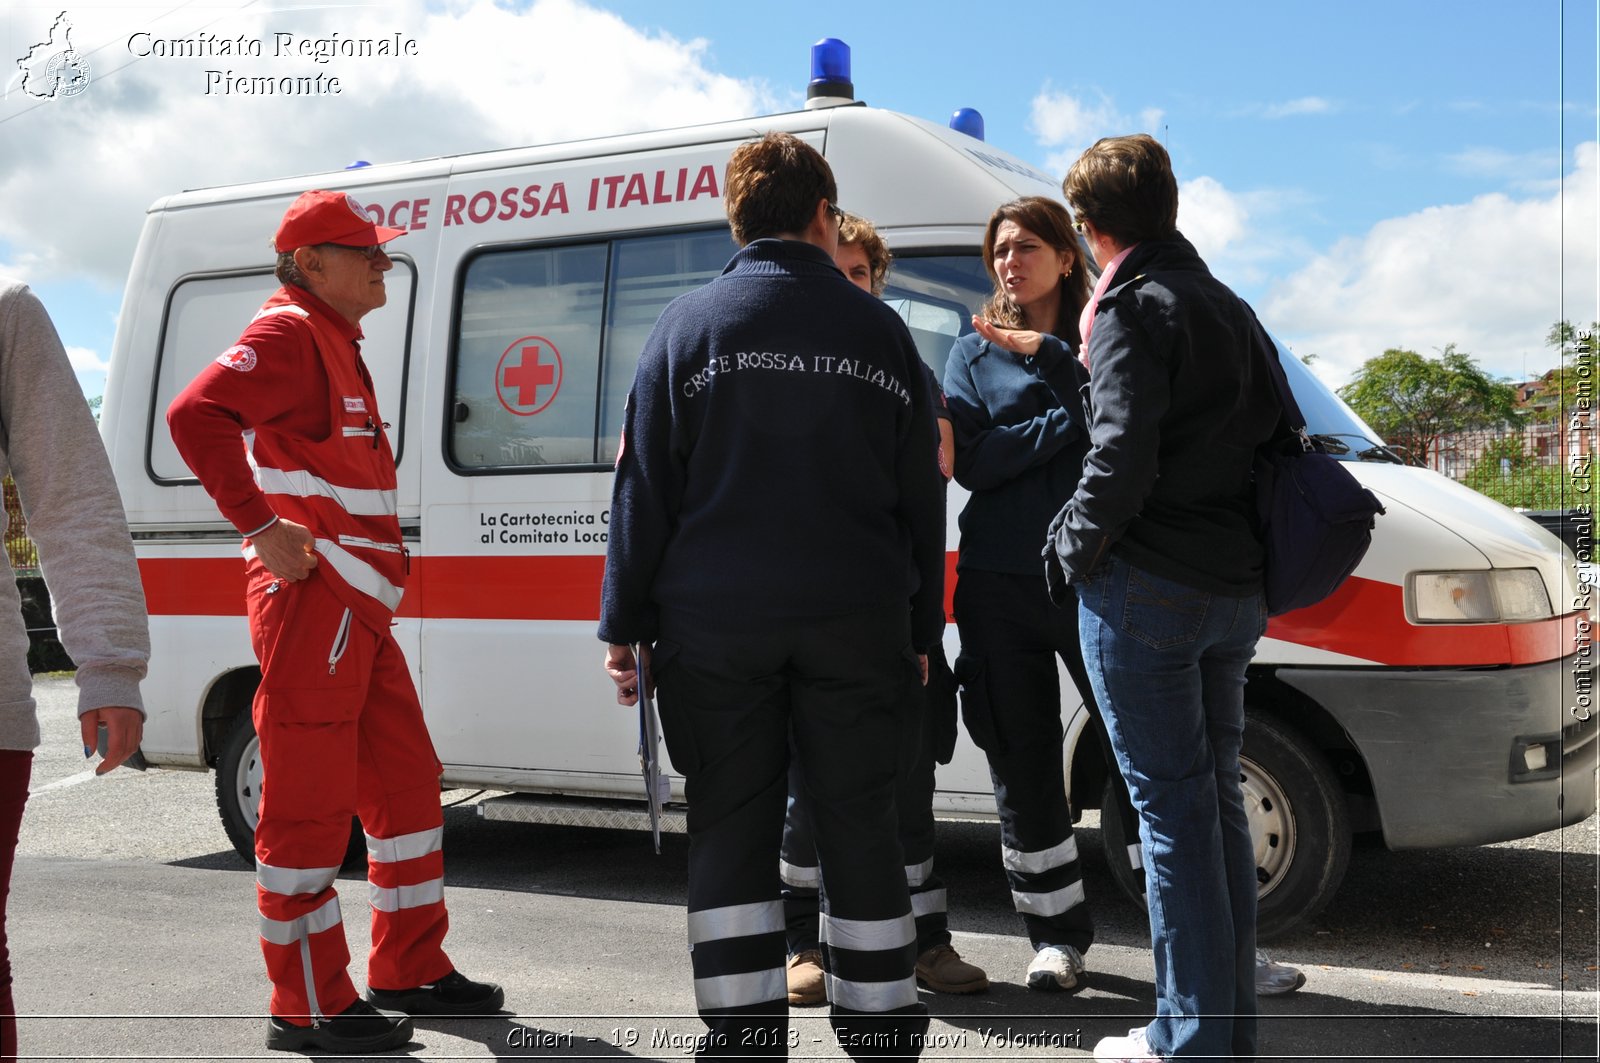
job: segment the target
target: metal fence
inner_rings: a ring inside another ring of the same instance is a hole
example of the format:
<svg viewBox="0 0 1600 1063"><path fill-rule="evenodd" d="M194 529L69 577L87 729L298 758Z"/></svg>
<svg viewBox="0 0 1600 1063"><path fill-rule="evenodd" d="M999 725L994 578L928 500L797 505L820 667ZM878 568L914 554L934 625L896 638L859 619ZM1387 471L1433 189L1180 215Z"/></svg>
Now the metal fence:
<svg viewBox="0 0 1600 1063"><path fill-rule="evenodd" d="M4 536L4 545L12 567L20 575L38 575L39 562L36 547L27 534L26 525L16 487L8 476L3 482L4 503L7 521Z"/></svg>
<svg viewBox="0 0 1600 1063"><path fill-rule="evenodd" d="M1592 503L1593 487L1591 471L1595 448L1594 431L1557 422L1537 422L1516 428L1489 429L1451 433L1431 441L1421 456L1410 448L1408 457L1513 508L1540 510L1565 510Z"/></svg>

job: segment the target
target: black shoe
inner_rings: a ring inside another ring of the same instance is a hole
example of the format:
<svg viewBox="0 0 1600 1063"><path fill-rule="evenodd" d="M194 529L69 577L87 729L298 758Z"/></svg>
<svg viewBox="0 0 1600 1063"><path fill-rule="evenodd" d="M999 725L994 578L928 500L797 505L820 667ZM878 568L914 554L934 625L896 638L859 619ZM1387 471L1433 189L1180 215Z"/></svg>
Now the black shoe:
<svg viewBox="0 0 1600 1063"><path fill-rule="evenodd" d="M266 1045L270 1049L285 1051L303 1051L314 1049L336 1054L355 1054L390 1050L407 1044L412 1040L413 1024L408 1016L381 1012L365 1000L357 999L351 1006L337 1015L320 1020L316 1025L300 1026L274 1016L268 1017Z"/></svg>
<svg viewBox="0 0 1600 1063"><path fill-rule="evenodd" d="M502 1009L505 994L497 984L473 981L453 970L436 982L409 989L395 990L367 989L367 1000L378 1007L414 1015L474 1015L499 1013Z"/></svg>

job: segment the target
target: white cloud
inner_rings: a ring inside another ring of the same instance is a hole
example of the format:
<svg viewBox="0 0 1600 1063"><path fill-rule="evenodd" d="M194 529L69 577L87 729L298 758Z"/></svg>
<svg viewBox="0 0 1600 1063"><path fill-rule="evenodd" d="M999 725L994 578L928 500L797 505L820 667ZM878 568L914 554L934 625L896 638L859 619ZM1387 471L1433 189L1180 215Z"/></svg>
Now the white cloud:
<svg viewBox="0 0 1600 1063"><path fill-rule="evenodd" d="M1242 198L1231 193L1219 182L1207 175L1180 183L1178 227L1208 262L1244 237L1250 213Z"/></svg>
<svg viewBox="0 0 1600 1063"><path fill-rule="evenodd" d="M1548 368L1554 357L1542 344L1549 325L1564 317L1575 322L1595 321L1600 280L1595 234L1600 224L1600 143L1579 144L1559 190L1519 198L1497 193L1381 221L1364 236L1343 240L1273 287L1261 307L1264 320L1299 354L1318 353L1317 369L1331 380L1344 381L1366 360L1393 346L1430 354L1452 341L1496 375L1515 376Z"/></svg>
<svg viewBox="0 0 1600 1063"><path fill-rule="evenodd" d="M109 362L97 352L88 348L73 346L68 346L65 351L74 370L79 373L106 373L109 369Z"/></svg>
<svg viewBox="0 0 1600 1063"><path fill-rule="evenodd" d="M74 48L90 56L94 79L81 96L41 101L14 92L0 101L0 241L20 271L42 279L78 274L121 285L149 204L182 189L338 169L353 160L393 161L701 122L775 110L784 102L764 85L715 74L706 65L707 43L643 32L579 0L537 0L522 11L464 0L396 0L382 5L305 7L236 4L232 10L100 5L72 12ZM342 40L391 37L398 32L419 42L416 58L335 58L324 65L303 57L273 57L274 33ZM206 95L208 68L248 77L332 75L342 82L338 95L289 96ZM195 39L200 32L263 41L263 56L143 57L130 55L127 39L140 31L161 39ZM50 11L36 7L6 18L14 40L31 37L33 12L45 32Z"/></svg>
<svg viewBox="0 0 1600 1063"><path fill-rule="evenodd" d="M1156 108L1147 108L1135 119L1122 112L1105 92L1097 92L1093 99L1055 90L1047 83L1032 100L1027 126L1042 147L1052 149L1042 167L1048 172L1064 174L1085 148L1101 137L1143 132L1157 133L1165 112Z"/></svg>
<svg viewBox="0 0 1600 1063"><path fill-rule="evenodd" d="M1266 106L1262 112L1266 118L1281 118L1305 115L1330 113L1337 108L1332 102L1322 97L1309 96Z"/></svg>

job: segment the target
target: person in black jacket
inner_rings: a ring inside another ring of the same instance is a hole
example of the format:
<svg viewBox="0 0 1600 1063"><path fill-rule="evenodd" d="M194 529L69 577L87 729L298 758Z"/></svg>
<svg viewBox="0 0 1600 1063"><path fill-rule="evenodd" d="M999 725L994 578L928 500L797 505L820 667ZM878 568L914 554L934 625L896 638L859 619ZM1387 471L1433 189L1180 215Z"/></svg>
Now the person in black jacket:
<svg viewBox="0 0 1600 1063"><path fill-rule="evenodd" d="M894 311L850 283L833 264L840 217L833 174L819 152L790 134L771 134L734 150L725 180L726 208L739 249L721 276L667 306L646 344L628 401L614 487L599 631L621 704L635 703L640 683L656 682L668 753L685 778L689 840L688 928L698 1010L710 1030L700 1041L700 1055L782 1055L797 1038L788 1030L784 920L778 872L791 736L798 756L825 889L821 934L833 1025L851 1057L916 1058L928 1020L914 981L916 939L893 802L897 762L930 649L943 635L943 495L932 401L909 330ZM637 662L628 643L653 647Z"/></svg>
<svg viewBox="0 0 1600 1063"><path fill-rule="evenodd" d="M1013 898L1034 950L1025 978L1030 989L1074 989L1094 934L1064 784L1062 720L1057 658L1064 662L1086 704L1094 704L1079 653L1077 618L1072 610L1052 608L1041 575L1038 544L1052 517L1077 484L1088 443L1081 389L1088 379L1076 355L1079 313L1089 295L1088 277L1068 211L1054 199L1027 196L998 207L986 229L982 253L996 290L969 334L958 339L947 362L944 385L956 437L955 479L972 493L963 512L954 607L962 648L955 665L967 730L987 756L1001 820L1003 860Z"/></svg>
<svg viewBox="0 0 1600 1063"><path fill-rule="evenodd" d="M959 956L948 928L947 890L934 865L935 822L932 806L935 789L935 764L941 757L948 763L955 738L953 678L939 642L931 648L929 685L915 692L914 722L905 740L896 798L900 836L917 932L917 983L936 992L965 994L985 991L989 984L985 971ZM799 759L791 761L790 788L780 865L789 951L787 978L789 1003L800 1006L819 1005L827 1000L820 948L819 907L821 880L809 817L805 809ZM841 222L835 262L850 281L880 299L885 289L891 258L890 250L871 222L847 212ZM939 468L947 478L954 464L954 434L943 398L932 369L919 359L920 369L934 397L939 434Z"/></svg>
<svg viewBox="0 0 1600 1063"><path fill-rule="evenodd" d="M1100 140L1074 163L1063 185L1084 236L1104 271L1082 319L1093 413L1083 478L1051 526L1045 551L1077 593L1083 654L1123 777L1139 812L1156 977L1156 1017L1149 1025L1096 1044L1096 1060L1254 1057L1257 1041L1254 940L1257 890L1253 849L1240 784L1245 671L1267 622L1261 589L1262 549L1253 515L1252 458L1280 416L1273 385L1252 357L1253 316L1248 306L1215 278L1176 227L1178 188L1166 151L1152 137L1141 135Z"/></svg>

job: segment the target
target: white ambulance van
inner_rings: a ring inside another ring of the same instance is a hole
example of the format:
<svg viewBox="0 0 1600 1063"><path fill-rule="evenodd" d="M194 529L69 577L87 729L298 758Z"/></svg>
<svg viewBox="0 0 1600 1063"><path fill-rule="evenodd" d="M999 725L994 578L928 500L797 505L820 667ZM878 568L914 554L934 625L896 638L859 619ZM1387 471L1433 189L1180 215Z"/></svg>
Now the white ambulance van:
<svg viewBox="0 0 1600 1063"><path fill-rule="evenodd" d="M197 371L229 346L274 286L269 237L291 199L313 186L350 191L380 223L410 230L394 244L387 306L365 318L365 348L398 461L401 521L413 561L396 631L414 672L448 786L505 792L482 806L485 816L631 826L643 821L636 714L616 705L595 633L613 463L625 397L643 341L666 302L717 275L733 251L721 200L724 167L733 147L770 129L791 132L823 151L836 173L843 207L874 220L896 254L887 294L936 372L990 290L979 249L992 208L1020 194L1060 195L1058 179L961 131L852 102L830 89L804 111L695 127L362 168L169 195L150 207L125 291L102 425L127 508L150 605L153 643L143 755L154 766L216 772L219 810L233 844L248 855L260 780L249 706L259 675L244 622L241 544L173 448L163 411ZM1590 713L1590 608L1558 540L1528 520L1435 473L1393 462L1374 434L1290 355L1283 359L1312 430L1350 443L1346 460L1389 510L1359 571L1330 602L1274 620L1250 674L1244 780L1257 847L1265 937L1312 917L1339 886L1354 833L1377 831L1393 849L1474 844L1527 836L1586 818L1595 808L1596 722ZM1099 806L1108 773L1064 672L1065 757L1075 810ZM991 784L982 755L963 738L953 763L939 769L938 811L948 817L994 817ZM1110 862L1127 883L1126 840L1106 816ZM951 585L963 491L951 489L948 534Z"/></svg>

